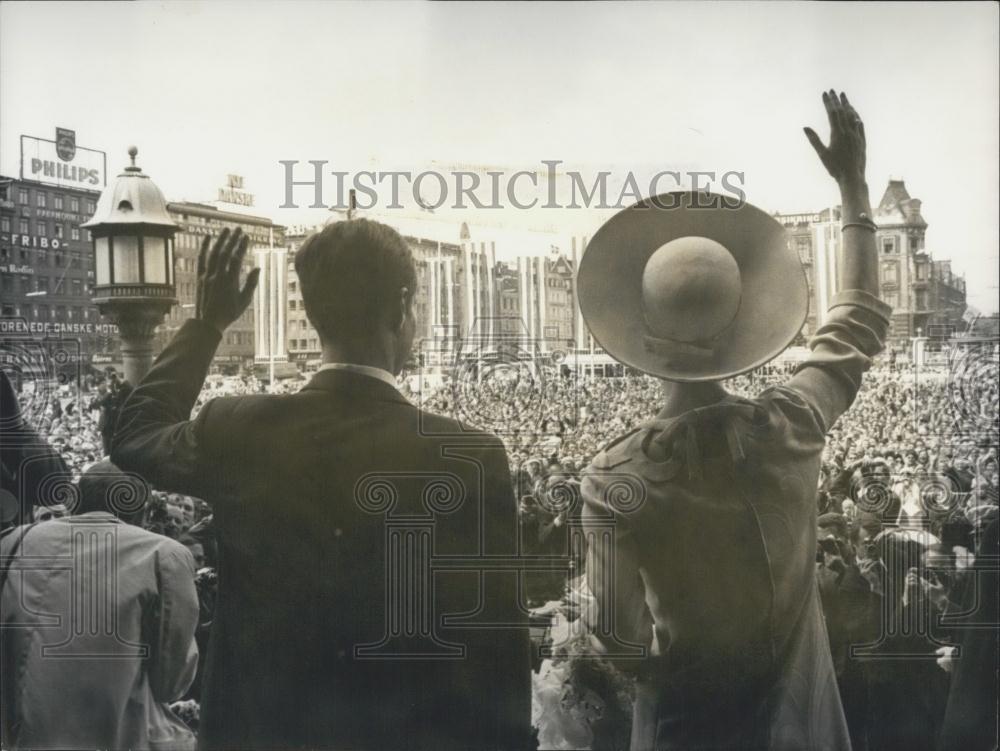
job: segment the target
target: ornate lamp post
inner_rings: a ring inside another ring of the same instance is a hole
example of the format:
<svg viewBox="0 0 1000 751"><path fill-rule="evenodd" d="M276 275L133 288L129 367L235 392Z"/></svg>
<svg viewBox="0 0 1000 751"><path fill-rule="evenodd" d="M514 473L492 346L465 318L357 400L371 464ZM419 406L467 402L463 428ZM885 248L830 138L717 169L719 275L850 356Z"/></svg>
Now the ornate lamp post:
<svg viewBox="0 0 1000 751"><path fill-rule="evenodd" d="M83 225L92 233L95 255L95 282L93 298L101 313L109 316L119 327L125 379L135 387L152 365L154 332L175 301L173 235L178 228L169 215L164 197L158 187L135 163L138 148L131 146L128 151L132 163L101 194L93 217Z"/></svg>

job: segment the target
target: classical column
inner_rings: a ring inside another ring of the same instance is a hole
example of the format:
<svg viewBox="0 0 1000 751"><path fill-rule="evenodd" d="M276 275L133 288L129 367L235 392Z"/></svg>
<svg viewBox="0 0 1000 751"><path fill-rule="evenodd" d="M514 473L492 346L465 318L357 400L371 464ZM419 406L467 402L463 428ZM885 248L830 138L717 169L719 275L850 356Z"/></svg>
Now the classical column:
<svg viewBox="0 0 1000 751"><path fill-rule="evenodd" d="M277 356L283 360L287 359L287 336L286 321L287 289L287 251L281 247L273 250L275 267L275 288L279 303L277 307Z"/></svg>
<svg viewBox="0 0 1000 751"><path fill-rule="evenodd" d="M255 360L259 361L267 358L268 354L266 350L268 340L266 336L265 319L265 303L264 294L267 270L267 251L263 249L255 249L256 266L261 269L261 275L255 295Z"/></svg>
<svg viewBox="0 0 1000 751"><path fill-rule="evenodd" d="M480 337L482 323L480 313L480 301L478 252L476 248L475 244L471 244L470 253L470 279L472 310L472 322L470 325L471 332L478 338Z"/></svg>
<svg viewBox="0 0 1000 751"><path fill-rule="evenodd" d="M479 315L481 323L479 325L479 334L484 340L488 338L488 330L490 313L488 305L483 293L486 285L486 275L487 271L486 256L486 243L484 242L479 244L479 255L477 260L476 275L476 289L480 291L476 299L479 309Z"/></svg>
<svg viewBox="0 0 1000 751"><path fill-rule="evenodd" d="M527 298L527 279L526 279L524 258L518 255L517 262L519 300L521 324L522 338L525 348L530 338L530 316Z"/></svg>
<svg viewBox="0 0 1000 751"><path fill-rule="evenodd" d="M463 269L464 305L465 315L461 333L466 336L471 336L473 332L472 327L474 318L473 311L472 252L471 243L462 242L460 246L461 250Z"/></svg>
<svg viewBox="0 0 1000 751"><path fill-rule="evenodd" d="M454 313L454 307L455 279L454 258L450 257L445 259L446 283L445 283L447 298L447 308L448 312L447 321L448 326L453 328L455 324Z"/></svg>
<svg viewBox="0 0 1000 751"><path fill-rule="evenodd" d="M479 339L481 347L483 338L483 327L486 323L486 314L483 308L483 280L482 276L483 266L483 259L482 250L472 253L472 293L473 311L476 317L476 335Z"/></svg>
<svg viewBox="0 0 1000 751"><path fill-rule="evenodd" d="M539 306L539 315L538 336L541 343L541 351L548 351L548 339L546 333L547 312L545 260L545 256L537 257L538 273L537 282Z"/></svg>
<svg viewBox="0 0 1000 751"><path fill-rule="evenodd" d="M266 279L269 302L269 307L267 320L269 341L269 358L272 363L278 354L276 350L277 336L276 323L278 318L277 314L278 302L278 291L277 280L275 276L275 255L269 251L267 255L268 261ZM270 380L273 382L273 366Z"/></svg>
<svg viewBox="0 0 1000 751"><path fill-rule="evenodd" d="M575 325L575 345L577 349L584 349L585 345L585 338L584 334L585 328L581 310L579 304L577 281L579 266L579 262L586 244L585 238L581 244L579 255L577 249L577 238L574 236L571 240L571 249L573 269L573 274L571 282L571 304L574 311Z"/></svg>
<svg viewBox="0 0 1000 751"><path fill-rule="evenodd" d="M433 340L438 313L438 301L437 286L438 274L437 272L438 258L432 258L428 260L429 290L428 338Z"/></svg>
<svg viewBox="0 0 1000 751"><path fill-rule="evenodd" d="M154 359L154 336L156 328L163 320L164 310L139 304L131 306L120 306L116 311L115 322L118 326L121 340L121 349L125 379L132 387L137 387L151 367Z"/></svg>
<svg viewBox="0 0 1000 751"><path fill-rule="evenodd" d="M487 275L488 311L489 315L488 330L488 340L492 343L494 337L496 322L495 298L496 294L494 275L495 267L495 243L491 240L488 258Z"/></svg>

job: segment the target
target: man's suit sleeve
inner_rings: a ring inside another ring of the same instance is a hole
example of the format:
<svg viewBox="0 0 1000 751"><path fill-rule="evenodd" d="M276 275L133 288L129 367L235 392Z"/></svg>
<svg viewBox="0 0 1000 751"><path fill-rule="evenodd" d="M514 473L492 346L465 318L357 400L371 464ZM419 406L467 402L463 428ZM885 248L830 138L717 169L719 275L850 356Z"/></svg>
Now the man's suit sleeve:
<svg viewBox="0 0 1000 751"><path fill-rule="evenodd" d="M496 730L491 734L496 740L494 748L513 751L528 748L531 731L531 648L527 617L519 605L517 579L506 573L497 575L495 581L489 584L498 588L490 590L507 606L503 608L509 623L517 625L505 636L507 649L493 649L494 665L493 674L497 683ZM486 526L486 555L514 555L517 549L518 517L509 465L504 444L495 438L485 457L485 508L491 511L484 519Z"/></svg>
<svg viewBox="0 0 1000 751"><path fill-rule="evenodd" d="M213 497L220 473L212 465L206 434L213 403L205 404L195 421L189 418L202 386L221 336L215 329L198 320L188 320L157 359L152 368L121 408L112 443L111 459L121 469L138 473L156 488L202 497Z"/></svg>
<svg viewBox="0 0 1000 751"><path fill-rule="evenodd" d="M147 637L153 648L148 673L151 690L157 701L168 702L180 699L194 680L199 656L194 634L198 624L199 604L194 580L195 574L193 558L189 551L178 544L173 544L158 551L156 557L156 575L158 588L152 631Z"/></svg>
<svg viewBox="0 0 1000 751"><path fill-rule="evenodd" d="M495 609L493 614L507 624L502 630L484 633L477 647L484 652L482 667L489 674L493 687L493 699L481 714L483 747L496 751L519 751L530 747L531 727L531 651L527 614L521 609L518 597L517 576L509 572L486 572L481 581ZM517 552L517 513L506 450L500 439L492 436L477 454L482 464L483 480L482 516L484 553L489 556L513 557Z"/></svg>

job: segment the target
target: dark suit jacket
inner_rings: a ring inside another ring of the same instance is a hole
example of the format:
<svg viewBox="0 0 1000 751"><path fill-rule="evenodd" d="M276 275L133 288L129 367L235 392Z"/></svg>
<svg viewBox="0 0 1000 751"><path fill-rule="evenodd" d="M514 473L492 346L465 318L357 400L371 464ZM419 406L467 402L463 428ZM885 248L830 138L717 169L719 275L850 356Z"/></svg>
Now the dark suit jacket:
<svg viewBox="0 0 1000 751"><path fill-rule="evenodd" d="M122 409L111 458L123 469L141 472L153 486L210 500L219 532L220 582L203 698L200 741L205 748L458 749L524 749L530 732L530 685L527 623L511 572L478 572L477 555L512 556L516 553L517 520L506 455L499 439L416 409L391 386L372 377L341 371L321 371L298 394L218 398L206 404L192 422L188 419L219 339L218 333L198 321L187 322Z"/></svg>
<svg viewBox="0 0 1000 751"><path fill-rule="evenodd" d="M0 529L30 523L33 519L33 507L60 502L59 492L71 479L64 460L37 431L23 417L13 386L4 372L0 370L0 495Z"/></svg>

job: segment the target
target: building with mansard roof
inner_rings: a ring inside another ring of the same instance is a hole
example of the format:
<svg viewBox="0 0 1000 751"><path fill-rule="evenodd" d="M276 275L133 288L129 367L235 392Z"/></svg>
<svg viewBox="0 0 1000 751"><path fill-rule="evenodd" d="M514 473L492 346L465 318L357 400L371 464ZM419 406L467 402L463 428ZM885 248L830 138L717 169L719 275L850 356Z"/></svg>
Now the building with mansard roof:
<svg viewBox="0 0 1000 751"><path fill-rule="evenodd" d="M906 348L910 338L920 336L943 340L964 328L962 317L966 307L966 283L964 277L952 270L950 260L934 257L924 244L928 224L922 214L922 201L910 196L902 179L891 178L887 185L872 217L877 226L876 242L879 259L879 296L894 308L889 345L900 350ZM803 339L811 335L824 320L829 303L836 290L840 266L842 209L838 206L813 213L774 215L785 226L789 243L797 250L805 269L810 292L810 310L803 332Z"/></svg>

